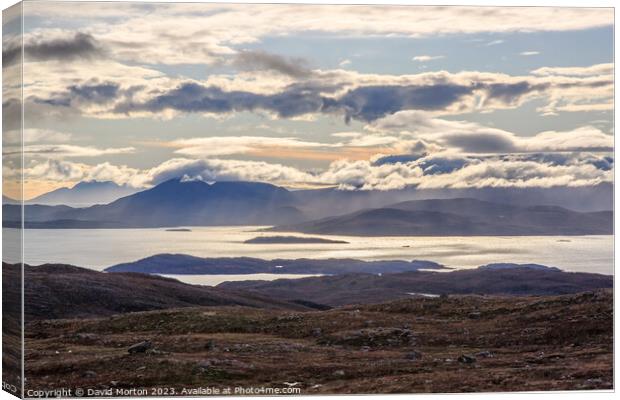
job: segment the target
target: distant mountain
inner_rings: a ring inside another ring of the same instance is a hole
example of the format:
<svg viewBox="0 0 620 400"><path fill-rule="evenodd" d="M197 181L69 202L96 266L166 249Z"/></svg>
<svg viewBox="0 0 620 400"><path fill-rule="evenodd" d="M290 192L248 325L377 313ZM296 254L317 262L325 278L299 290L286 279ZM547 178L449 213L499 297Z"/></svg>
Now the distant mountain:
<svg viewBox="0 0 620 400"><path fill-rule="evenodd" d="M20 201L17 200L3 195L2 198L2 204L9 204L16 205L20 204Z"/></svg>
<svg viewBox="0 0 620 400"><path fill-rule="evenodd" d="M226 282L219 284L217 288L243 290L284 300L299 299L332 306L379 303L397 299L410 298L415 295L468 294L509 295L554 295L575 293L613 287L613 276L588 273L572 273L560 271L554 268L533 268L529 265L514 265L510 267L495 269L482 267L477 269L446 272L421 271L390 274L354 274L268 281L250 281Z"/></svg>
<svg viewBox="0 0 620 400"><path fill-rule="evenodd" d="M194 274L217 275L267 273L278 274L344 274L357 272L362 273L391 273L409 271L415 271L421 269L444 269L442 265L429 261L417 260L409 261L397 260L375 261L366 261L351 259L281 259L267 260L247 257L219 258L203 258L179 254L159 254L133 262L119 264L106 268L105 272L133 272L153 274Z"/></svg>
<svg viewBox="0 0 620 400"><path fill-rule="evenodd" d="M502 204L466 198L409 201L393 204L382 208L368 209L344 215L295 224L276 227L270 230L276 231L299 232L314 234L327 234L373 236L475 236L564 235L613 234L613 215L611 211L590 212L582 213L555 206L533 206L523 207L507 204Z"/></svg>
<svg viewBox="0 0 620 400"><path fill-rule="evenodd" d="M113 182L107 181L88 181L79 183L70 188L60 188L44 194L27 201L26 204L55 205L65 205L75 207L85 207L97 204L106 204L122 197L136 193L139 189L134 188L124 185L119 185Z"/></svg>
<svg viewBox="0 0 620 400"><path fill-rule="evenodd" d="M97 205L85 208L64 208L60 206L27 206L25 213L26 226L34 228L112 228L230 225L270 225L297 222L305 219L301 211L295 207L295 201L289 190L269 184L253 182L218 182L211 184L200 181L183 181L179 179L172 179L154 187L119 199L104 205ZM16 211L6 204L3 209L7 215L15 215ZM12 218L4 218L4 226L10 226Z"/></svg>
<svg viewBox="0 0 620 400"><path fill-rule="evenodd" d="M445 189L424 189L409 187L403 189L382 191L374 190L339 190L335 188L300 190L292 192L297 200L299 205L310 218L316 219L332 215L341 215L364 209L379 208L403 201L439 199L470 198L502 204L511 204L523 207L528 206L536 206L541 204L558 206L581 212L613 210L613 183L601 183L597 185L582 187L559 187L543 188L539 187L517 188L489 187L485 188Z"/></svg>
<svg viewBox="0 0 620 400"><path fill-rule="evenodd" d="M292 191L266 183L252 182L218 182L211 184L200 181L184 181L180 179L171 179L152 188L120 198L110 203L82 208L44 205L27 205L25 211L25 226L31 228L131 228L236 225L274 225L273 231L370 236L411 236L559 235L612 234L612 211L577 212L557 206L525 205L487 201L471 198L457 198L401 201L408 194L415 197L415 191L382 192L338 191L332 189ZM18 205L4 204L3 227L19 226L20 209ZM385 204L388 199L400 201Z"/></svg>

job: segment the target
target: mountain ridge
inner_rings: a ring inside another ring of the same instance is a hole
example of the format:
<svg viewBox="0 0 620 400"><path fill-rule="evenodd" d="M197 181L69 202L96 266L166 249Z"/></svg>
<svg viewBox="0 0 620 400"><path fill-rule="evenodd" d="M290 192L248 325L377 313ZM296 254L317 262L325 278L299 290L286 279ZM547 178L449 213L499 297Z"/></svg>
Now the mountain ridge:
<svg viewBox="0 0 620 400"><path fill-rule="evenodd" d="M343 215L318 219L297 224L272 227L269 231L315 234L369 236L491 236L564 235L612 234L613 230L613 215L612 211L586 212L578 212L557 206L533 206L521 207L509 204L503 204L469 198L418 200L402 202L379 208L366 209Z"/></svg>

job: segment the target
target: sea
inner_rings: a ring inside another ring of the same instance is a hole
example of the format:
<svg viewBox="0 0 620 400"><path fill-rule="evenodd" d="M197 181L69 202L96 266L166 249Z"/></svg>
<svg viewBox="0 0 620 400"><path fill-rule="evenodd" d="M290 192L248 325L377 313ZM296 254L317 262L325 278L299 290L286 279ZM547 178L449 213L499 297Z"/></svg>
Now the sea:
<svg viewBox="0 0 620 400"><path fill-rule="evenodd" d="M162 228L134 229L29 229L24 232L24 260L27 264L60 263L75 265L100 271L115 264L134 261L160 253L186 254L201 257L253 257L267 259L283 258L287 259L306 258L324 259L335 258L351 258L363 260L429 260L457 269L473 268L490 263L535 263L559 268L565 271L598 273L612 275L614 271L613 235L581 236L526 236L410 237L372 236L308 235L297 233L263 232L264 226L219 226L215 227L183 227L190 231L172 231ZM253 274L249 275L167 275L189 283L208 285L214 285L224 281L254 279L268 280L289 277L279 274ZM275 236L319 237L349 243L277 244L248 244L243 241L259 236ZM19 262L15 240L4 249L3 261ZM9 228L3 228L4 238L17 236L19 231Z"/></svg>

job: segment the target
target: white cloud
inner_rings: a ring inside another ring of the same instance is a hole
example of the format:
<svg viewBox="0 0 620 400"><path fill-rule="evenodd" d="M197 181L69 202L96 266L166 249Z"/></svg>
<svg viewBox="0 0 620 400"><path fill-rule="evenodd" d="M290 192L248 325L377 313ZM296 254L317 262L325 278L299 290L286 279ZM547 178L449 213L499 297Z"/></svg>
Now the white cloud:
<svg viewBox="0 0 620 400"><path fill-rule="evenodd" d="M254 136L236 136L232 137L210 137L174 140L165 144L166 146L179 148L174 152L182 155L203 157L242 154L278 149L330 147L331 145L326 143L310 142L300 140L296 138L284 137L285 138Z"/></svg>
<svg viewBox="0 0 620 400"><path fill-rule="evenodd" d="M519 53L522 56L533 56L541 54L539 51L526 51Z"/></svg>
<svg viewBox="0 0 620 400"><path fill-rule="evenodd" d="M418 56L414 56L412 60L414 61L421 62L426 62L439 59L445 58L445 56L441 55L432 56L430 55L422 55Z"/></svg>
<svg viewBox="0 0 620 400"><path fill-rule="evenodd" d="M609 76L613 75L614 71L614 63L603 63L585 67L544 67L531 71L532 75L545 76L555 76L578 77L586 77Z"/></svg>
<svg viewBox="0 0 620 400"><path fill-rule="evenodd" d="M62 3L42 5L35 3L25 5L25 13L31 16L43 16L47 19L75 21L83 19L96 22L87 32L107 47L115 59L156 64L199 64L216 61L235 52L234 46L258 42L263 37L309 32L322 32L353 36L374 35L397 35L409 37L421 37L433 35L546 31L567 31L613 25L613 10L604 8L512 7L464 7L321 5L183 4L151 4L147 13L143 7L122 7L117 4L83 4L78 9Z"/></svg>
<svg viewBox="0 0 620 400"><path fill-rule="evenodd" d="M99 148L88 146L58 144L56 145L27 145L23 147L23 152L30 157L35 156L51 158L85 157L96 157L105 155L122 154L130 154L135 152L135 148L131 147L117 148ZM19 148L13 148L11 147L7 149L5 154L11 154L22 150Z"/></svg>
<svg viewBox="0 0 620 400"><path fill-rule="evenodd" d="M564 132L552 131L545 131L530 137L523 137L504 130L485 126L474 122L447 120L433 117L432 114L414 111L402 111L374 122L366 127L370 130L378 132L398 134L401 141L411 138L420 139L433 143L443 148L456 149L468 153L552 152L581 151L599 151L612 152L614 143L613 136L607 134L595 127L587 126Z"/></svg>
<svg viewBox="0 0 620 400"><path fill-rule="evenodd" d="M500 39L498 40L494 40L487 43L486 42L486 46L493 46L501 44L505 43L503 42L505 41Z"/></svg>

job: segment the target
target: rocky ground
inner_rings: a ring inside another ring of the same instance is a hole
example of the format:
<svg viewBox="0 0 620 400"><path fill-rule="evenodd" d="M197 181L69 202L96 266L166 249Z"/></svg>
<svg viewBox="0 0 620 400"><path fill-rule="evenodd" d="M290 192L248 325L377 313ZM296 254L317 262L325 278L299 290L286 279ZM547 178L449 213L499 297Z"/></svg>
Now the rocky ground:
<svg viewBox="0 0 620 400"><path fill-rule="evenodd" d="M299 388L302 394L371 393L393 393L613 389L613 297L610 289L572 295L532 297L454 296L436 298L419 297L373 305L349 306L323 311L297 311L236 306L191 307L120 314L103 318L39 320L27 324L26 343L27 389L81 388L94 390L156 388L161 391L148 394L183 394L182 389L195 388L258 387Z"/></svg>

